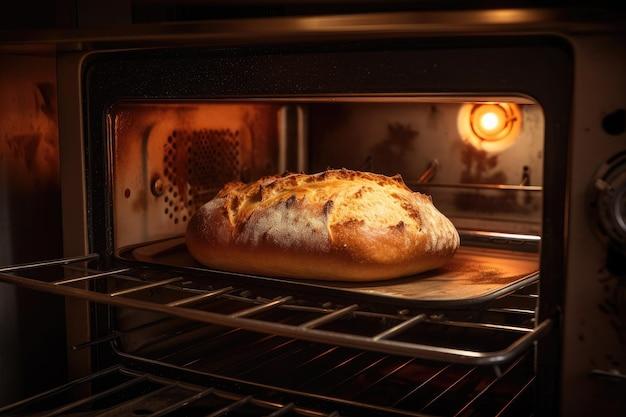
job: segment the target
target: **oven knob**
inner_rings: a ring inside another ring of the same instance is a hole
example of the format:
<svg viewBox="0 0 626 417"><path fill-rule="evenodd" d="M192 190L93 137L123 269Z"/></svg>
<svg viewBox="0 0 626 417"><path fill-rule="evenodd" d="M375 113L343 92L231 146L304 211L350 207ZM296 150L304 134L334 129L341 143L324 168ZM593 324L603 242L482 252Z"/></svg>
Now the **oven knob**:
<svg viewBox="0 0 626 417"><path fill-rule="evenodd" d="M618 269L615 273L622 275L626 274L626 150L608 159L595 175L591 192L590 208L591 217L594 227L603 241L607 244L609 257L607 262Z"/></svg>

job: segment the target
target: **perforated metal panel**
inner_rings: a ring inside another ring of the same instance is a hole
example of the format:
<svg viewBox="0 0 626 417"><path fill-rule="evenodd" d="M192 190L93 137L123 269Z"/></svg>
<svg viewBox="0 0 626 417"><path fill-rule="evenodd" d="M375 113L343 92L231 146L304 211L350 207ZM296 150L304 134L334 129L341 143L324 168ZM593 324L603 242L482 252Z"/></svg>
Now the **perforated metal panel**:
<svg viewBox="0 0 626 417"><path fill-rule="evenodd" d="M115 240L118 247L183 235L190 219L199 208L213 197L227 183L233 181L247 182L279 171L278 112L281 106L272 104L202 103L119 103L111 111L109 118L114 157L114 180Z"/></svg>
<svg viewBox="0 0 626 417"><path fill-rule="evenodd" d="M248 171L242 160L242 154L239 130L221 129L202 129L198 130L174 130L168 137L163 146L163 177L165 178L163 199L166 204L164 214L176 224L187 221L199 207L207 201L225 184L231 181L244 179L244 171Z"/></svg>

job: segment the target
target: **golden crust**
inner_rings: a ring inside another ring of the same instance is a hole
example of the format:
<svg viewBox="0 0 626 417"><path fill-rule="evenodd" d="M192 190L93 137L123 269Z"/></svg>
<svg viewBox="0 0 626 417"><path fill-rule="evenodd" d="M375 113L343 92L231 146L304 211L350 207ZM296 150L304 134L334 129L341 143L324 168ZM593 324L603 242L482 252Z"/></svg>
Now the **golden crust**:
<svg viewBox="0 0 626 417"><path fill-rule="evenodd" d="M459 236L451 222L434 207L430 197L411 191L399 176L389 177L376 174L342 169L326 171L315 175L290 174L262 178L251 184L229 183L191 218L187 231L187 245L192 255L200 262L213 268L252 273L314 279L363 281L389 279L413 274L441 266L451 258L459 245Z"/></svg>

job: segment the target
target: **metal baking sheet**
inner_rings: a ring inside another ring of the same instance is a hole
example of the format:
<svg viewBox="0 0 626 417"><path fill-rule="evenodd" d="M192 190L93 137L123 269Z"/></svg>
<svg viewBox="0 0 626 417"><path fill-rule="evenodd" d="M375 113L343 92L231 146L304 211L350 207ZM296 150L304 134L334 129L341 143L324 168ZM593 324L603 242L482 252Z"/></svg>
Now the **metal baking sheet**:
<svg viewBox="0 0 626 417"><path fill-rule="evenodd" d="M441 268L407 277L385 281L357 282L298 280L230 273L227 274L256 278L266 281L285 282L296 285L328 289L362 295L385 298L425 307L461 307L486 302L538 280L539 258L537 254L466 246L461 246L451 261ZM119 253L121 259L200 270L212 271L194 260L188 252L183 238L174 238L123 249Z"/></svg>

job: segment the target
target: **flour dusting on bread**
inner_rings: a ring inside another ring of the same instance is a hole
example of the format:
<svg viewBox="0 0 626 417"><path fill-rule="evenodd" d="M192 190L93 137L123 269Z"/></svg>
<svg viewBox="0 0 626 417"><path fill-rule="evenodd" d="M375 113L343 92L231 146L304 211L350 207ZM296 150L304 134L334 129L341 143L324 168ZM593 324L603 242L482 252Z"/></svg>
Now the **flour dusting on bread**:
<svg viewBox="0 0 626 417"><path fill-rule="evenodd" d="M319 210L313 210L301 200L291 197L286 200L277 202L263 210L255 210L249 213L240 231L236 237L236 243L246 245L258 245L263 242L269 242L281 248L288 248L324 251L329 249L329 240L326 216Z"/></svg>

